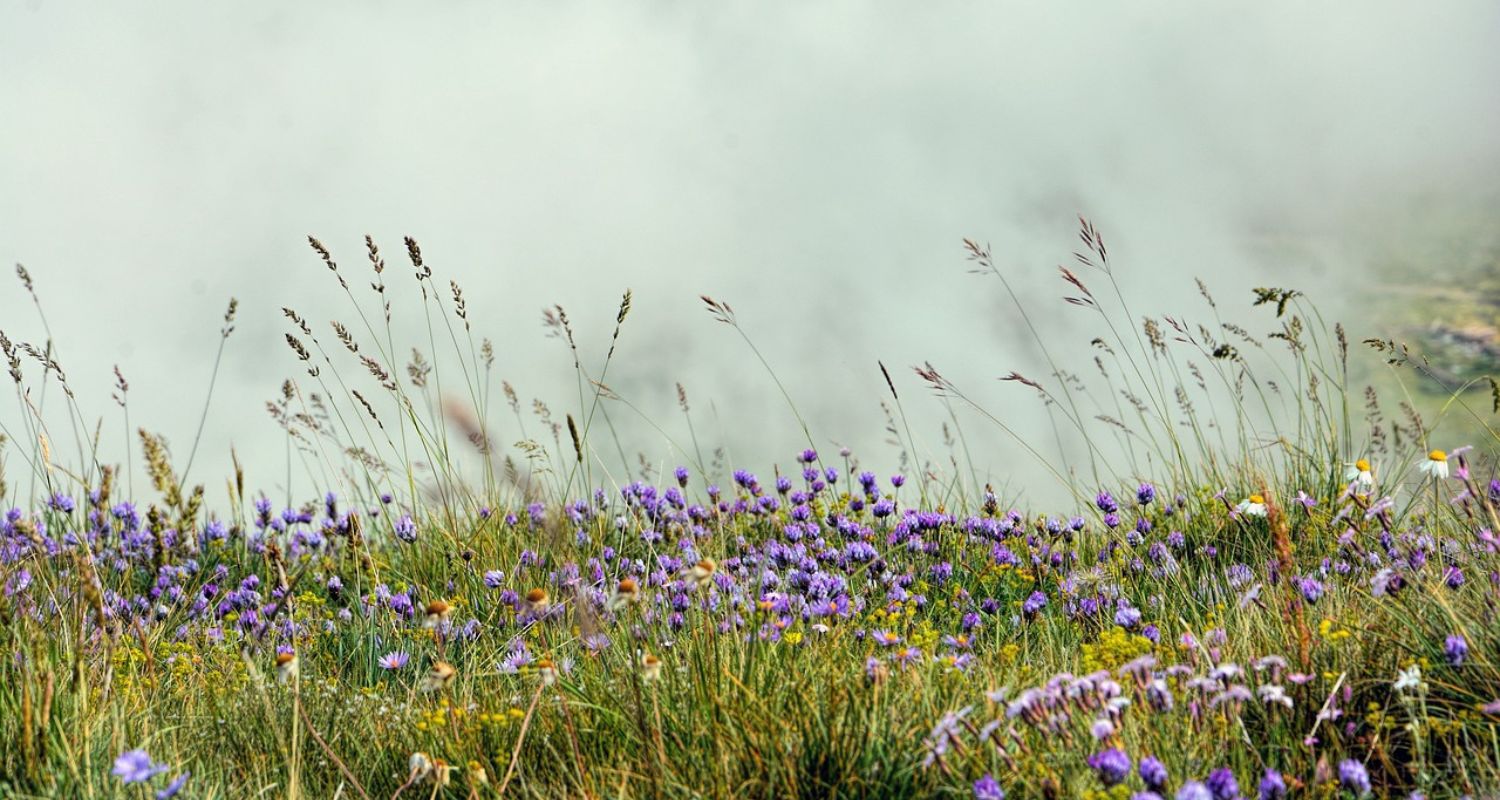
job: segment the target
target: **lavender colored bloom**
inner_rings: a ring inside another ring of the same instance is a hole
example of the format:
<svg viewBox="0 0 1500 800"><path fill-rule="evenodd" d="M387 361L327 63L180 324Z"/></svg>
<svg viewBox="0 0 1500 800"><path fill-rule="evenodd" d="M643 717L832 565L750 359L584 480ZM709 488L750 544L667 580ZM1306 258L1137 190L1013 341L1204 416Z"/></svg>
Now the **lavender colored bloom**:
<svg viewBox="0 0 1500 800"><path fill-rule="evenodd" d="M1367 769L1358 761L1351 758L1340 762L1338 768L1339 781L1342 788L1353 793L1358 797L1363 797L1371 793L1371 785Z"/></svg>
<svg viewBox="0 0 1500 800"><path fill-rule="evenodd" d="M1117 748L1110 748L1097 752L1088 758L1087 762L1105 786L1113 786L1123 782L1128 776L1132 766L1129 756L1123 751Z"/></svg>
<svg viewBox="0 0 1500 800"><path fill-rule="evenodd" d="M417 528L410 515L403 515L394 523L394 532L397 538L406 543L414 543L417 539Z"/></svg>
<svg viewBox="0 0 1500 800"><path fill-rule="evenodd" d="M1139 774L1144 784L1150 789L1156 791L1164 791L1169 777L1167 768L1160 760L1152 756L1147 756L1141 759L1138 769Z"/></svg>
<svg viewBox="0 0 1500 800"><path fill-rule="evenodd" d="M156 800L169 800L178 794L191 776L191 772L183 772L174 778L167 786L160 790L155 794Z"/></svg>
<svg viewBox="0 0 1500 800"><path fill-rule="evenodd" d="M1109 492L1103 491L1098 494L1095 499L1096 505L1101 512L1108 513L1113 513L1118 511L1118 505L1116 501Z"/></svg>
<svg viewBox="0 0 1500 800"><path fill-rule="evenodd" d="M1003 800L1005 796L1004 791L992 775L987 773L981 778L973 783L973 792L975 800Z"/></svg>
<svg viewBox="0 0 1500 800"><path fill-rule="evenodd" d="M1211 772L1206 781L1207 786L1217 800L1236 800L1239 795L1239 787L1232 770L1226 767L1221 767Z"/></svg>
<svg viewBox="0 0 1500 800"><path fill-rule="evenodd" d="M1446 639L1445 648L1445 655L1450 665L1455 667L1460 666L1468 655L1469 649L1465 639L1460 635L1451 635Z"/></svg>
<svg viewBox="0 0 1500 800"><path fill-rule="evenodd" d="M1175 800L1215 800L1214 795L1203 783L1195 781L1190 781L1182 786L1175 795Z"/></svg>
<svg viewBox="0 0 1500 800"><path fill-rule="evenodd" d="M1156 498L1156 489L1151 483L1142 483L1137 490L1137 499L1140 505L1149 505Z"/></svg>
<svg viewBox="0 0 1500 800"><path fill-rule="evenodd" d="M501 570L489 570L484 573L483 577L483 581L486 587L490 589L498 589L503 586L504 574Z"/></svg>
<svg viewBox="0 0 1500 800"><path fill-rule="evenodd" d="M390 671L400 670L406 666L409 660L409 654L403 651L393 651L382 656L377 663L383 669Z"/></svg>
<svg viewBox="0 0 1500 800"><path fill-rule="evenodd" d="M1297 582L1298 587L1305 600L1309 603L1316 603L1322 596L1325 590L1323 584L1319 581L1313 578L1300 578Z"/></svg>
<svg viewBox="0 0 1500 800"><path fill-rule="evenodd" d="M1288 788L1280 773L1273 769L1267 768L1264 776L1259 783L1258 790L1258 800L1284 800L1288 793Z"/></svg>
<svg viewBox="0 0 1500 800"><path fill-rule="evenodd" d="M1029 617L1033 616L1046 606L1047 602L1047 597L1042 591L1034 591L1023 603L1022 608L1023 614Z"/></svg>
<svg viewBox="0 0 1500 800"><path fill-rule="evenodd" d="M144 749L135 749L121 754L114 762L112 774L120 778L123 782L128 784L146 781L167 769L167 765L153 763L150 757Z"/></svg>

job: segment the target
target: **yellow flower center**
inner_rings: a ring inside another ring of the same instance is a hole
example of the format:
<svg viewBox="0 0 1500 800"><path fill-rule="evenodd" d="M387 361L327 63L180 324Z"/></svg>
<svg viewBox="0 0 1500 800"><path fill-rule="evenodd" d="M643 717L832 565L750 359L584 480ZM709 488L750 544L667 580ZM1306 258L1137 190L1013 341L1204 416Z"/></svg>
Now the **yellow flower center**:
<svg viewBox="0 0 1500 800"><path fill-rule="evenodd" d="M1364 459L1360 459L1355 462L1356 469L1362 472L1368 472L1372 470L1368 461Z"/></svg>
<svg viewBox="0 0 1500 800"><path fill-rule="evenodd" d="M1441 450L1432 450L1428 455L1429 459L1434 462L1446 462L1447 458L1447 454Z"/></svg>
<svg viewBox="0 0 1500 800"><path fill-rule="evenodd" d="M1253 494L1248 497L1250 503L1255 504L1264 504L1264 497L1258 494Z"/></svg>

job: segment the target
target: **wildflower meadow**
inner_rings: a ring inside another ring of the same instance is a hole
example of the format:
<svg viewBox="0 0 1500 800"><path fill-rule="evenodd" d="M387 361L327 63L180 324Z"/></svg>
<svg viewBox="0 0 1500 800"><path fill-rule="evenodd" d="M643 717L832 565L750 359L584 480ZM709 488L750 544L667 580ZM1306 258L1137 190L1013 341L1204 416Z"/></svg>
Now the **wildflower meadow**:
<svg viewBox="0 0 1500 800"><path fill-rule="evenodd" d="M993 387L961 386L942 371L964 348L917 365L875 364L889 393L876 399L888 413L891 453L850 453L807 425L773 364L796 355L761 351L731 300L705 297L684 328L706 333L786 398L775 417L735 423L786 445L778 463L728 464L681 385L672 418L650 414L609 382L617 345L629 337L629 291L597 353L559 307L542 320L564 345L579 391L561 402L522 401L458 284L437 274L413 239L392 263L372 238L352 257L313 239L309 262L348 303L347 319L315 321L284 308L287 379L245 434L284 438L288 469L313 478L318 491L288 497L281 476L207 475L196 443L132 426L129 380L117 374L113 416L86 418L66 369L67 331L25 341L16 331L45 326L44 274L17 273L38 314L0 334L15 401L0 417L0 796L23 798L914 798L1319 798L1500 796L1500 487L1495 470L1500 389L1491 377L1443 388L1441 403L1419 407L1405 388L1438 380L1405 343L1329 320L1297 289L1267 288L1229 299L1204 282L1195 319L1132 307L1120 285L1136 280L1089 221L1050 298L1022 299L984 244L963 242L975 286L1004 295L1047 367L1031 375L998 368ZM962 426L987 426L1015 445L1014 474L979 473ZM1038 313L1072 314L1093 358L1067 361L1031 323ZM627 457L615 431L648 425L668 447ZM935 409L952 416L941 442L914 434L914 419ZM1038 508L1019 489L1029 481L1061 488L1064 500ZM424 341L398 342L391 321L402 313L421 318ZM1017 426L1009 405L1042 408L1045 427ZM245 312L231 301L218 334L219 354ZM130 433L123 453L99 448L100 427Z"/></svg>

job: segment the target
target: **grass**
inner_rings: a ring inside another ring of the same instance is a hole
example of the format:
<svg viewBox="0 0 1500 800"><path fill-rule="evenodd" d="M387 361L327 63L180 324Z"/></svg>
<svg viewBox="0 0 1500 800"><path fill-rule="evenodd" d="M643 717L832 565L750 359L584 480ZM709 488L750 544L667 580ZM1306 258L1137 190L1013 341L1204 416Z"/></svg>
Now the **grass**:
<svg viewBox="0 0 1500 800"><path fill-rule="evenodd" d="M16 390L17 412L5 418L0 597L0 793L16 797L674 797L1017 797L1232 796L1287 786L1294 796L1492 796L1500 791L1500 597L1494 409L1470 393L1450 400L1475 448L1459 448L1412 406L1390 413L1358 380L1384 368L1386 388L1426 368L1395 340L1353 338L1292 289L1259 289L1251 300L1256 332L1227 319L1205 285L1202 321L1136 314L1098 229L1084 221L1064 297L1099 332L1090 369L1074 371L1035 328L1047 375L1007 374L1005 389L1034 394L1051 424L1038 434L926 363L914 371L948 417L937 446L916 437L907 413L918 405L883 365L897 474L866 472L854 453L828 454L730 304L704 297L712 318L733 328L779 389L807 441L788 443L788 466L760 478L703 446L680 383L681 425L655 420L605 382L631 307L625 292L605 355L595 363L560 306L545 317L576 367L577 395L565 411L534 401L529 416L508 381L494 398L494 347L475 336L459 284L440 289L416 242L405 242L420 308L396 308L379 246L366 239L369 275L353 281L320 241L310 242L351 305L329 339L291 307L286 342L306 378L286 382L267 408L286 441L288 480L296 467L330 492L305 504L255 493L236 472L220 507L176 465L162 436L137 432L149 493L106 459L77 406L55 346L0 340ZM1074 499L1062 509L1022 509L978 478L964 426L992 425ZM627 458L618 432L643 421L672 445L672 453ZM967 256L1026 313L986 246L965 240ZM419 348L396 347L393 313L422 320ZM76 452L60 463L51 424L60 416ZM120 423L129 431L128 384L116 374ZM1360 459L1374 463L1368 485L1348 471ZM659 475L654 462L691 464ZM232 302L218 348L233 332Z"/></svg>

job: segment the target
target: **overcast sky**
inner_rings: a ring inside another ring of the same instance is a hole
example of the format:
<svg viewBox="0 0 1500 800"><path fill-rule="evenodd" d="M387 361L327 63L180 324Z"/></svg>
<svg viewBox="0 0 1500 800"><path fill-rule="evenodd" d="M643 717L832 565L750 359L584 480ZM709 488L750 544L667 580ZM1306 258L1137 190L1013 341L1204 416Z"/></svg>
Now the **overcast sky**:
<svg viewBox="0 0 1500 800"><path fill-rule="evenodd" d="M1231 299L1253 284L1295 283L1336 308L1369 261L1372 235L1398 229L1418 205L1460 203L1494 181L1500 144L1500 5L1490 2L1317 4L1133 2L1070 12L1059 3L150 3L0 1L0 262L30 269L85 416L105 419L104 453L123 461L119 415L108 399L116 363L131 381L132 423L163 432L184 457L193 435L227 298L242 303L193 477L217 482L235 445L258 487L284 484L279 432L263 409L283 378L301 374L285 343L281 305L298 308L331 346L330 318L354 323L347 301L303 238L318 235L362 291L364 233L385 248L397 305L397 343L426 344L400 237L416 236L439 280L463 284L477 331L497 343L497 375L562 412L577 409L571 358L541 327L541 308L563 304L596 366L626 286L636 298L609 382L673 435L685 437L672 385L686 383L706 444L728 444L739 464L767 472L803 445L774 385L739 338L701 310L700 293L729 301L808 419L819 447L850 444L869 466L894 467L878 404L886 394L875 360L891 365L920 438L939 451L942 410L909 371L928 360L1027 430L1040 420L1027 395L994 376L1043 369L996 280L967 274L960 238L989 241L1047 335L1085 346L1098 324L1061 300L1054 269L1074 248L1078 212L1103 228L1126 289L1145 312L1192 315L1195 275ZM1036 469L979 420L964 416L982 473L1028 485ZM19 341L46 339L28 298L8 276L0 284L0 328ZM682 460L650 429L631 423L628 445L670 465ZM0 422L22 433L18 404L4 402Z"/></svg>

